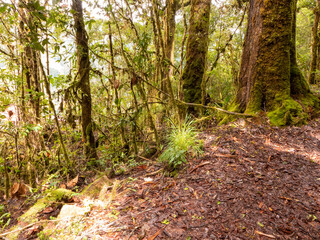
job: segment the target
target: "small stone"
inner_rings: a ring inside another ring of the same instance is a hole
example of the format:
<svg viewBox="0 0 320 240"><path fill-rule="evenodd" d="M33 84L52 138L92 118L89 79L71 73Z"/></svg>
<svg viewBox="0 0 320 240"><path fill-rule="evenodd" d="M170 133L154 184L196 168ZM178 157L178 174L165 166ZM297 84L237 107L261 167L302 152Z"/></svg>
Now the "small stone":
<svg viewBox="0 0 320 240"><path fill-rule="evenodd" d="M73 218L73 217L82 216L86 214L90 211L88 208L79 207L74 205L64 205L61 210L59 216L58 214L58 219Z"/></svg>

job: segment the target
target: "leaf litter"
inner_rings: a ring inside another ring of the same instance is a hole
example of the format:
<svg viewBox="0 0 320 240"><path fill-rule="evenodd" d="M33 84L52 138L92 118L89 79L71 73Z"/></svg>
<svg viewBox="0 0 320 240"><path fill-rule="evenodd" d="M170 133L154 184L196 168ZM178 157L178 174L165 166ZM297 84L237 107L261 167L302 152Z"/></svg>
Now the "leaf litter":
<svg viewBox="0 0 320 240"><path fill-rule="evenodd" d="M232 124L207 130L200 135L204 142L204 155L200 158L189 159L189 164L175 178L167 177L161 170L161 166L157 163L150 163L149 167L133 171L129 178L118 181L116 189L107 189L104 193L105 199L109 199L106 205L93 203L87 216L81 218L81 231L75 232L71 239L222 239L236 240L241 239L296 239L313 240L320 239L320 123L316 119L305 126L280 128L276 127L263 126L250 122L243 124ZM112 200L108 195L113 194ZM45 209L49 212L53 209Z"/></svg>
<svg viewBox="0 0 320 240"><path fill-rule="evenodd" d="M248 122L244 125L232 125L213 128L202 133L201 137L205 143L204 155L200 158L190 160L188 166L175 178L167 177L158 170L157 164L131 176L130 181L126 181L118 191L128 191L119 198L115 198L112 205L113 211L117 213L113 231L100 236L104 239L281 239L320 239L320 126L319 121L312 121L309 125L298 127L287 127L283 128L264 126ZM110 212L110 208L102 211ZM92 229L88 224L87 230ZM150 172L157 173L150 176Z"/></svg>

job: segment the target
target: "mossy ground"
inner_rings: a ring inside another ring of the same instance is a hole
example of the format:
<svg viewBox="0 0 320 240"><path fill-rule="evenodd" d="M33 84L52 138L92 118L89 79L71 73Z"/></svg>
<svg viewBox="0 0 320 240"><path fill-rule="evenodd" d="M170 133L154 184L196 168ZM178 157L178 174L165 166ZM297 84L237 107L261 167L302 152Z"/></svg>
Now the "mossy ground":
<svg viewBox="0 0 320 240"><path fill-rule="evenodd" d="M60 188L55 190L51 192L45 197L37 201L26 213L21 216L20 216L18 220L23 222L30 223L37 221L36 215L44 209L53 202L59 202L67 200L71 198L75 193L69 190Z"/></svg>
<svg viewBox="0 0 320 240"><path fill-rule="evenodd" d="M9 230L9 231L13 231L17 230L17 231L9 235L11 236L5 236L9 239L12 240L17 239L20 233L18 230L22 226L37 222L38 220L37 215L43 210L47 207L54 202L62 202L68 200L73 196L75 195L75 193L69 190L65 189L57 189L48 193L46 197L40 199L26 212L18 218L19 222L20 223Z"/></svg>
<svg viewBox="0 0 320 240"><path fill-rule="evenodd" d="M277 95L274 101L273 106L269 111L265 111L271 125L277 126L298 125L302 125L307 123L313 116L317 116L320 111L320 102L318 98L313 94L309 93L308 95L296 97L295 99L287 96L283 97L281 95ZM230 122L234 121L239 118L238 116L230 115L223 113L219 113L218 118L220 121L220 125ZM239 103L238 105L234 100L228 108L229 111L234 112L243 112L243 109L241 109ZM258 116L260 111L264 111L261 109L258 111L252 111L249 109L245 109L244 113L253 115Z"/></svg>

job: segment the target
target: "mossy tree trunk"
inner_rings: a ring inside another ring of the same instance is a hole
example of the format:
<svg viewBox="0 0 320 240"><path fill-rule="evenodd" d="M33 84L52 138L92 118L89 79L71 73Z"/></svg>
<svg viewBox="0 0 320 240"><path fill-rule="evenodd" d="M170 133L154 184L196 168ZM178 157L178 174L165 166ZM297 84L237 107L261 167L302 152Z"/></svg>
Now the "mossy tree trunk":
<svg viewBox="0 0 320 240"><path fill-rule="evenodd" d="M173 69L171 64L175 63L174 62L174 52L175 30L176 26L175 17L176 13L178 4L178 0L166 0L166 9L165 13L164 30L164 65L164 71L163 88L162 90L167 93L173 98L173 91L171 81L172 71ZM164 98L167 98L167 95L164 95Z"/></svg>
<svg viewBox="0 0 320 240"><path fill-rule="evenodd" d="M319 39L319 29L320 9L320 0L317 0L317 4L314 10L314 15L315 17L312 32L313 41L312 44L311 55L312 57L310 65L309 82L311 84L316 84L316 74L318 57Z"/></svg>
<svg viewBox="0 0 320 240"><path fill-rule="evenodd" d="M82 0L72 0L72 6L74 21L74 26L76 34L77 66L78 70L77 72L78 86L81 92L80 103L82 112L81 116L82 122L82 136L84 143L84 153L87 159L97 158L95 146L95 141L93 133L93 126L91 113L92 111L92 104L90 86L90 80L89 76L90 70L89 51L88 44L88 36L86 31L83 16Z"/></svg>
<svg viewBox="0 0 320 240"><path fill-rule="evenodd" d="M241 63L238 90L235 101L229 110L250 113L255 113L263 110L267 112L272 124L281 125L294 124L302 121L306 118L302 113L302 107L295 99L312 106L317 102L310 92L308 85L300 71L297 65L295 40L296 36L296 0L250 0L247 30Z"/></svg>
<svg viewBox="0 0 320 240"><path fill-rule="evenodd" d="M211 0L191 0L191 11L189 23L190 27L189 27L187 43L186 50L186 64L184 68L182 76L183 88L184 101L191 103L201 103L202 95L202 82L205 70L206 57L208 49L208 42L209 40L208 35L209 29L210 7ZM192 106L188 106L187 112L198 115L199 110Z"/></svg>
<svg viewBox="0 0 320 240"><path fill-rule="evenodd" d="M40 110L41 90L39 72L39 66L40 56L39 49L35 49L38 43L38 33L37 24L31 12L35 11L32 7L35 1L31 0L25 2L21 0L19 2L19 12L20 18L19 31L20 43L23 47L22 57L23 59L23 76L25 80L26 86L25 86L28 91L28 97L30 105L30 108L32 111L30 119L28 119L31 123L36 124L40 124Z"/></svg>
<svg viewBox="0 0 320 240"><path fill-rule="evenodd" d="M21 98L22 104L22 118L25 123L36 125L41 125L41 104L42 92L40 74L40 67L41 55L40 57L41 44L39 44L39 35L38 31L39 27L39 19L36 18L33 13L37 11L34 6L35 2L34 0L22 1L24 0L19 0L17 9L19 13L19 26L18 30L19 34L19 41L23 50L21 53L21 64L22 94ZM36 163L37 157L42 158L42 159L47 167L49 164L48 159L44 153L46 149L42 133L41 132L35 131L30 131L25 137L25 143L27 150L26 158L30 167L29 176L30 183L32 187L36 187ZM24 163L20 162L18 167L20 171Z"/></svg>

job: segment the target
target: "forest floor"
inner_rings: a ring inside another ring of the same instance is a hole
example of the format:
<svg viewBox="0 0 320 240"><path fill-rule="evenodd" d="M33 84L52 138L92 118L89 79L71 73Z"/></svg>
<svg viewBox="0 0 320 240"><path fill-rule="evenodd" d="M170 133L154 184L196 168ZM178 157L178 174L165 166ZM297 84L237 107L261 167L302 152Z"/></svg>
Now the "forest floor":
<svg viewBox="0 0 320 240"><path fill-rule="evenodd" d="M228 239L232 240L243 239L315 239L320 239L320 119L311 122L307 125L299 127L287 127L281 128L266 126L246 121L238 121L227 126L215 127L199 134L205 143L203 156L199 158L189 159L189 164L175 178L167 177L162 174L160 165L155 162L149 165L142 165L133 170L129 178L119 186L111 204L106 207L92 206L88 215L81 219L81 229L77 232L70 233L68 239L142 239L150 240L159 239ZM63 225L58 228L65 238L69 234L61 231L67 225ZM66 239L53 234L51 239ZM108 190L110 195L113 190Z"/></svg>

